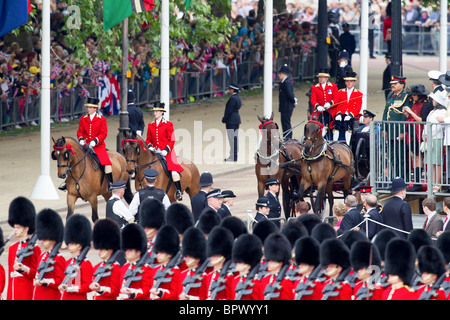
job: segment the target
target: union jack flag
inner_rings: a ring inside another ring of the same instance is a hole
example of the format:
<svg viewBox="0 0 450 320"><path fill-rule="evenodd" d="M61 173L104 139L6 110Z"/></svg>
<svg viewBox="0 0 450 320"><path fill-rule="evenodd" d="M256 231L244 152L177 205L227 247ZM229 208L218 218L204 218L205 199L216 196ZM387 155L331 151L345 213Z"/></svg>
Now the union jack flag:
<svg viewBox="0 0 450 320"><path fill-rule="evenodd" d="M86 88L82 87L79 90L79 97L83 99L85 99L89 97L90 97L90 93Z"/></svg>
<svg viewBox="0 0 450 320"><path fill-rule="evenodd" d="M72 70L73 70L74 66L70 64L69 63L66 67L65 72L67 75L71 74Z"/></svg>

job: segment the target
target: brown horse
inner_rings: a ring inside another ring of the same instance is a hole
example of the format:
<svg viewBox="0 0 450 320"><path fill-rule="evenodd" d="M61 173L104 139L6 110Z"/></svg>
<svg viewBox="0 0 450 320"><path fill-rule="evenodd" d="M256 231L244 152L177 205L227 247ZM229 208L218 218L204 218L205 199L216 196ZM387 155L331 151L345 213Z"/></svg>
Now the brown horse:
<svg viewBox="0 0 450 320"><path fill-rule="evenodd" d="M56 142L53 138L54 146L51 155L52 159L57 161L58 177L65 180L67 191L67 200L68 210L66 220L74 213L75 202L79 198L90 203L92 210L92 221L95 222L98 218L97 204L98 206L97 196L102 195L107 202L112 194L108 189L108 183L98 163L92 156L92 151L84 149L75 139L68 137L61 137ZM127 186L124 198L129 204L133 196L130 190L129 174L126 170L126 162L124 157L118 152L107 150L108 154L112 164L113 181L127 181Z"/></svg>
<svg viewBox="0 0 450 320"><path fill-rule="evenodd" d="M159 174L156 180L155 186L164 190L172 203L176 201L175 194L176 188L165 171L159 155L148 148L144 140L133 131L125 131L124 134L127 138L122 141L122 147L127 163L127 172L131 175L135 172L135 189L138 190L145 187L143 171L149 168L157 170ZM177 157L178 163L185 169L180 173L181 179L180 179L182 190L187 192L191 199L200 189L199 183L200 175L198 168L195 164L183 157Z"/></svg>
<svg viewBox="0 0 450 320"><path fill-rule="evenodd" d="M354 160L352 151L345 143L329 143L323 139L322 132L323 125L317 121L311 120L304 126L304 147L302 157L301 173L302 177L299 190L299 195L303 196L303 192L312 186L317 186L317 197L313 204L313 209L315 214L321 215L325 194L327 194L330 208L330 216L333 205L333 183L343 180L343 188L344 198L351 193L351 184L354 173Z"/></svg>
<svg viewBox="0 0 450 320"><path fill-rule="evenodd" d="M269 118L257 116L261 123L259 127L261 134L261 141L256 153L255 175L257 176L258 184L257 188L259 197L263 196L265 191L265 184L268 178L276 177L281 182L283 209L286 219L293 215L294 196L297 192L300 178L300 167L290 161L293 159L297 159L301 156L303 148L297 140L291 139L284 141L280 138L279 126L273 120L273 112ZM285 166L286 163L292 163L289 167Z"/></svg>

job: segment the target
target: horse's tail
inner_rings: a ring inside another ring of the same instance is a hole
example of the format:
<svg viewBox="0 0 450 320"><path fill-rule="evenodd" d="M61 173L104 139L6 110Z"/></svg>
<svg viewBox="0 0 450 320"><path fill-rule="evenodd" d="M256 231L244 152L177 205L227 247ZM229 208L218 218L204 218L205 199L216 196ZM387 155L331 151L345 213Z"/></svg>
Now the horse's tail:
<svg viewBox="0 0 450 320"><path fill-rule="evenodd" d="M124 198L127 203L130 204L132 200L134 195L133 194L131 190L130 177L127 181L126 187L124 195Z"/></svg>

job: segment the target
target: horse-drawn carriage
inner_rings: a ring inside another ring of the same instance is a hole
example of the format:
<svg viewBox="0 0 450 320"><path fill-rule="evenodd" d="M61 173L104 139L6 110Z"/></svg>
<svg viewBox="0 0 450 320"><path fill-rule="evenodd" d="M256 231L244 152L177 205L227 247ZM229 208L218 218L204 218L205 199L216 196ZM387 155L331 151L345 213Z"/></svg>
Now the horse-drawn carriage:
<svg viewBox="0 0 450 320"><path fill-rule="evenodd" d="M295 203L309 197L315 214L322 215L325 205L325 201L328 200L331 216L332 214L333 200L340 197L344 198L353 191L354 187L367 183L369 174L370 146L370 137L368 133L355 132L350 147L346 143L336 142L330 142L322 138L322 124L313 120L308 121L305 125L304 134L301 142L294 139L284 140L280 138L277 124L273 122L273 114L271 118L262 118L258 117L261 123L260 128L262 135L261 143L257 152L255 169L258 180L258 192L260 196L266 179L274 176L280 180L283 192L283 208L286 219L294 215ZM260 152L264 148L272 152Z"/></svg>

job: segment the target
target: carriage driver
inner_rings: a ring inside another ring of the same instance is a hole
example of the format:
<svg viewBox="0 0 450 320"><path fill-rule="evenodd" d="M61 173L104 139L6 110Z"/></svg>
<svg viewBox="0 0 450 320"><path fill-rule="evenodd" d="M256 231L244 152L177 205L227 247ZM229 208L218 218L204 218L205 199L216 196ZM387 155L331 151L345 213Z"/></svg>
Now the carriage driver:
<svg viewBox="0 0 450 320"><path fill-rule="evenodd" d="M179 173L183 171L183 169L178 163L174 149L175 139L173 123L163 118L163 115L166 110L164 108L164 103L157 102L152 110L156 119L148 125L146 142L152 152L156 152L165 157L167 164L167 170L171 172L172 179L176 188L176 194L175 196L177 200L182 200L182 192Z"/></svg>
<svg viewBox="0 0 450 320"><path fill-rule="evenodd" d="M104 141L107 137L108 131L106 118L101 115L98 111L99 107L99 98L88 98L86 105L87 109L87 114L81 117L78 130L77 131L77 137L81 146L91 148L97 156L101 165L104 165L104 170L108 183L108 190L111 190L111 184L113 183L112 170L112 164L106 150L106 145ZM65 191L67 186L64 184L57 189Z"/></svg>

